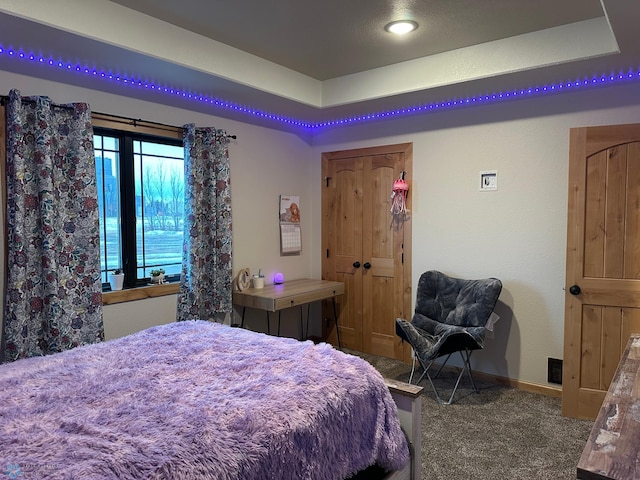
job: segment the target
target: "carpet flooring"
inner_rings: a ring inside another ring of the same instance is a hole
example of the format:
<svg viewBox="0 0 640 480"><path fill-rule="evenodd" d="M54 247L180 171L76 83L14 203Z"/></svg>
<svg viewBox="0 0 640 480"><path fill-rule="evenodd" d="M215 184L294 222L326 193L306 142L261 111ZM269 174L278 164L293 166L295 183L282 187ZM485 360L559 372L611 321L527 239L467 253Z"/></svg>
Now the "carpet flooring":
<svg viewBox="0 0 640 480"><path fill-rule="evenodd" d="M463 378L452 405L442 405L437 402L427 380L420 382L425 387L422 400L422 479L446 480L485 479L490 480L515 479L544 480L575 479L578 460L588 438L593 422L562 417L560 399L476 380L480 393L474 393L467 377ZM384 376L402 381L408 381L411 366L395 360L349 351L369 361ZM435 384L443 396L452 390L455 372L443 372Z"/></svg>

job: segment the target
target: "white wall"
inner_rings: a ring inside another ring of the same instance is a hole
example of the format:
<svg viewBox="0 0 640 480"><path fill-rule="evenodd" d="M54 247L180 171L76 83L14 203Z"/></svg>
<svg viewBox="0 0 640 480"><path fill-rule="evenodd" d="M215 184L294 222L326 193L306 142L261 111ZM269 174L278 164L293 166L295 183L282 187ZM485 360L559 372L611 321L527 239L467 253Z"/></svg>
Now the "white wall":
<svg viewBox="0 0 640 480"><path fill-rule="evenodd" d="M312 161L310 146L295 135L185 110L78 87L0 71L0 93L6 95L12 87L19 89L22 95L47 95L56 103L87 102L93 111L180 126L187 123L224 129L238 137L229 146L231 178L233 226L233 272L248 266L255 274L260 267L271 284L270 277L279 270L287 279L309 277L320 272L312 272L312 243L314 222L311 216L315 199L311 194L312 176ZM105 335L107 339L123 336L153 325L174 321L176 312L176 295L164 297L104 306ZM300 256L280 257L278 221L279 194L300 195L303 248ZM246 324L258 330L266 330L265 318L255 312L249 312ZM283 333L297 335L298 322L291 321L284 315Z"/></svg>
<svg viewBox="0 0 640 480"><path fill-rule="evenodd" d="M487 340L487 348L474 356L474 369L538 384L546 385L547 357L563 358L564 291L568 151L570 127L640 122L640 88L635 84L505 103L338 128L315 135L312 147L294 135L180 109L18 75L0 71L0 94L18 87L24 95L49 95L55 102L88 101L95 111L178 125L189 122L225 129L239 137L230 146L234 232L234 272L243 267L262 268L268 275L282 270L287 278L320 277L321 267L321 152L413 141L413 265L414 286L423 270L436 269L465 278L496 276L505 284L497 311L501 316L494 338ZM175 314L175 296L104 307L107 338L124 335L157 323L172 322ZM280 257L277 218L278 194L300 194L302 209L303 253L298 257ZM499 189L495 192L478 192L480 170L498 170ZM284 316L291 335L297 334L297 312L291 311ZM253 329L264 329L265 318L255 314L247 320Z"/></svg>
<svg viewBox="0 0 640 480"><path fill-rule="evenodd" d="M414 288L421 273L432 268L464 278L498 277L504 284L497 311L501 318L496 327L495 338L487 340L486 349L474 355L474 368L489 373L543 385L547 384L547 357L563 358L564 298L569 132L570 127L640 122L640 90L637 84L533 99L381 122L329 131L314 138L315 177L320 176L320 152L413 141L413 209L413 257L412 270ZM479 192L479 172L483 170L498 170L498 191Z"/></svg>

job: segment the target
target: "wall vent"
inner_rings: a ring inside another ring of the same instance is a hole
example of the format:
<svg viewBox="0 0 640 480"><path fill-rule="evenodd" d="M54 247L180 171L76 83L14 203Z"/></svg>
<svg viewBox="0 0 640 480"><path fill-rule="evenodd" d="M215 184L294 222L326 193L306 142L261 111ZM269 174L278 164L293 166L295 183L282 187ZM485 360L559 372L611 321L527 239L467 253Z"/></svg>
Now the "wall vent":
<svg viewBox="0 0 640 480"><path fill-rule="evenodd" d="M563 363L562 359L548 358L548 383L562 384L562 373Z"/></svg>

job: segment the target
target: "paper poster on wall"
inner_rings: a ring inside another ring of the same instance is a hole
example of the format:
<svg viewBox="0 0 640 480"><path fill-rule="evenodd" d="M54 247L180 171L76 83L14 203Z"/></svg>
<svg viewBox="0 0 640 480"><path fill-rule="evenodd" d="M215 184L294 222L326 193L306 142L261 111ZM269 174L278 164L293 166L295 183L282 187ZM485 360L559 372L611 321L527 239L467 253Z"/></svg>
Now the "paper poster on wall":
<svg viewBox="0 0 640 480"><path fill-rule="evenodd" d="M281 251L281 255L299 255L301 251L301 238L300 215L300 203L299 196L289 195L280 195L279 219L280 223Z"/></svg>

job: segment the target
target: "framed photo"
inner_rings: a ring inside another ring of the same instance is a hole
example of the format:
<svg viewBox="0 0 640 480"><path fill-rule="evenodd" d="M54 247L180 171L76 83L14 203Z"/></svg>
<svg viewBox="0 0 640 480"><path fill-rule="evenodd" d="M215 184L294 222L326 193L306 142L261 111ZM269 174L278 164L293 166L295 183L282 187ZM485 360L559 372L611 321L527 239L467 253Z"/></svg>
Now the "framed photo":
<svg viewBox="0 0 640 480"><path fill-rule="evenodd" d="M494 191L498 189L498 182L497 173L496 169L491 171L480 171L480 191Z"/></svg>

